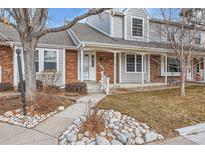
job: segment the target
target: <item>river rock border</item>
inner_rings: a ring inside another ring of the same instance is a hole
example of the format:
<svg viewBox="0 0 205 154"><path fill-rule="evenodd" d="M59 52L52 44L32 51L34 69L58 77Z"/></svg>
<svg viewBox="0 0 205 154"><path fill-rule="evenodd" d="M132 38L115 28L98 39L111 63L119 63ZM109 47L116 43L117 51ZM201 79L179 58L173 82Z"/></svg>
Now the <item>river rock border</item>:
<svg viewBox="0 0 205 154"><path fill-rule="evenodd" d="M158 140L162 140L164 138L161 134L157 133L154 129L150 128L147 124L140 122L134 118L127 115L122 115L120 112L112 110L98 110L99 113L104 113L106 131L104 131L99 134L97 134L95 138L91 137L88 131L83 134L79 132L82 125L86 120L87 116L82 116L76 119L70 127L66 130L63 133L59 138L59 144L62 145L139 145L144 144ZM93 112L93 109L90 111Z"/></svg>
<svg viewBox="0 0 205 154"><path fill-rule="evenodd" d="M41 122L47 119L53 115L59 112L64 110L66 108L63 106L59 106L57 110L54 111L47 114L38 114L32 115L29 111L25 117L22 113L21 109L17 109L12 111L8 111L3 114L5 115L0 115L0 121L5 123L9 123L15 125L27 128L32 128L39 124Z"/></svg>

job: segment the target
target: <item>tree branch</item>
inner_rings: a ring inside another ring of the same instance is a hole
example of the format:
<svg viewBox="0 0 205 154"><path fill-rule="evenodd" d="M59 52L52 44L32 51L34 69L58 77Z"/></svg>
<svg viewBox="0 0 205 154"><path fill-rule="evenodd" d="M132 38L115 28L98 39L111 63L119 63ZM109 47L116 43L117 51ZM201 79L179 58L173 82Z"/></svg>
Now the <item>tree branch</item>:
<svg viewBox="0 0 205 154"><path fill-rule="evenodd" d="M70 22L63 26L55 28L46 29L42 31L35 34L37 36L35 37L40 37L49 33L58 32L66 30L70 28L79 21L89 16L99 14L106 10L110 9L108 8L102 8L98 9L92 9L87 12L84 14L75 18Z"/></svg>

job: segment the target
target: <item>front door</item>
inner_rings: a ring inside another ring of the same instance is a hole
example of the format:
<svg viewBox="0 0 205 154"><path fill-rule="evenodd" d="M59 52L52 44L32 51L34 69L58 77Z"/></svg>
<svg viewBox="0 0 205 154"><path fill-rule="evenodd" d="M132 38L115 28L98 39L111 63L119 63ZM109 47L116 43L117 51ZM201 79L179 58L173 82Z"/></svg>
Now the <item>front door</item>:
<svg viewBox="0 0 205 154"><path fill-rule="evenodd" d="M85 53L83 59L83 76L84 80L96 80L96 58L95 53Z"/></svg>

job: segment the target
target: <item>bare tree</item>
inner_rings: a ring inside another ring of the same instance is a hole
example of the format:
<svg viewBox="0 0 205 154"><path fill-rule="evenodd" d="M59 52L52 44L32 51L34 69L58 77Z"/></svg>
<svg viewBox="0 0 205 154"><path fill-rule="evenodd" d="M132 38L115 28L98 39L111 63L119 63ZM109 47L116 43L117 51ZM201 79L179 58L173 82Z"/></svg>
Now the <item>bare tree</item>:
<svg viewBox="0 0 205 154"><path fill-rule="evenodd" d="M170 48L174 51L170 54L179 62L180 72L180 94L181 96L185 96L185 89L186 75L189 64L190 65L192 57L194 52L200 49L202 49L202 43L200 47L196 45L196 34L197 32L202 30L202 26L205 20L204 17L204 9L172 9L168 8L170 9L158 9L157 14L158 18L160 18L162 22L159 25L156 34L162 36L163 34L165 39L166 37L169 44L169 48Z"/></svg>
<svg viewBox="0 0 205 154"><path fill-rule="evenodd" d="M105 10L107 9L105 8L94 8L89 10L85 13L79 16L75 17L72 21L61 26L52 28L48 28L47 29L46 24L48 21L48 9L44 8L38 8L34 9L28 8L14 8L8 9L4 8L6 9L0 9L0 22L10 26L16 29L18 32L22 43L23 49L25 68L26 93L26 97L31 101L33 101L35 97L36 91L36 84L35 61L35 50L37 46L38 40L43 36L49 33L51 33L63 31L68 29L75 25L77 22L89 16L99 14Z"/></svg>

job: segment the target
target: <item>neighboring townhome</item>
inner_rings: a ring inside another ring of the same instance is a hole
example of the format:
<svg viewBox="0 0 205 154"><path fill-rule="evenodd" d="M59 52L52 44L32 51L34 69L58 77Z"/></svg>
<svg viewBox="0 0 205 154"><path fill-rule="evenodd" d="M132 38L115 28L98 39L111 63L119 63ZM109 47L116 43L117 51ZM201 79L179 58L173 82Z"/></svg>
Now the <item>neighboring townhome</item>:
<svg viewBox="0 0 205 154"><path fill-rule="evenodd" d="M166 34L159 34L159 27L163 27L163 21L151 19L151 17L145 9L137 9L131 8L129 9L116 9L108 10L98 15L88 17L85 23L79 23L67 31L47 35L40 40L36 52L36 67L37 77L44 70L51 69L55 69L61 73L61 76L57 84L62 87L66 82L87 81L91 81L94 83L98 83L102 78L102 74L110 78L110 83L120 86L127 85L143 85L143 86L155 84L166 85L170 79L179 79L180 73L179 63L170 53L174 53L169 44L169 39ZM17 60L15 50L19 48L22 49L19 37L16 31L0 24L0 82L10 81L17 85L18 81ZM187 80L194 81L205 81L205 73L204 68L205 62L205 51L204 49L194 52L191 64L187 72ZM196 37L196 44L199 45L205 42L205 31L198 31Z"/></svg>

